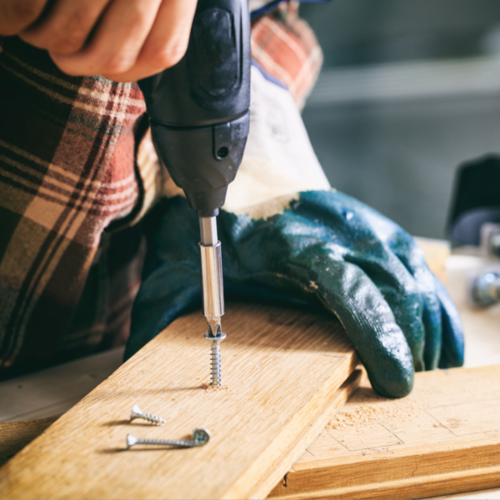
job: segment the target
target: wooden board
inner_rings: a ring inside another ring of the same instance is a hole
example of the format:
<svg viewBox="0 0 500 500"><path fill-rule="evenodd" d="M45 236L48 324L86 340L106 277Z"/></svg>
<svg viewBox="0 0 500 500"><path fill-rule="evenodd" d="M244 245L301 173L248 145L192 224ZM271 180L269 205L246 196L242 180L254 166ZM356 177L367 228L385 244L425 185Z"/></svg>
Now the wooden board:
<svg viewBox="0 0 500 500"><path fill-rule="evenodd" d="M0 466L5 463L17 453L46 430L51 425L57 420L57 417L50 417L41 419L4 423L0 423ZM341 408L358 387L361 380L362 370L355 370L346 381L337 391L332 406L334 410Z"/></svg>
<svg viewBox="0 0 500 500"><path fill-rule="evenodd" d="M0 465L2 465L34 439L44 432L57 418L51 417L49 418L0 424Z"/></svg>
<svg viewBox="0 0 500 500"><path fill-rule="evenodd" d="M419 498L498 487L500 483L500 365L488 367L444 370L416 374L414 391L406 398L399 400L389 400L376 395L365 378L360 388L330 422L323 431L270 494L268 498L291 499L320 499L325 498L348 499L396 499Z"/></svg>
<svg viewBox="0 0 500 500"><path fill-rule="evenodd" d="M9 380L0 382L0 423L39 419L60 416L67 411L104 380L122 364L124 348L120 347L115 349L82 358Z"/></svg>
<svg viewBox="0 0 500 500"><path fill-rule="evenodd" d="M200 312L179 319L56 422L43 434L0 469L0 498L264 498L326 424L339 400L337 390L354 370L357 360L354 350L337 321L327 314L311 314L299 310L230 304L222 326L228 336L222 345L224 388L218 391L207 387L209 368L209 343L202 337L207 327ZM180 450L139 448L125 451L125 439L127 432L143 438L182 438L198 427L208 428L213 436L206 447ZM165 417L168 423L160 427L128 422L129 411L136 402L144 411Z"/></svg>

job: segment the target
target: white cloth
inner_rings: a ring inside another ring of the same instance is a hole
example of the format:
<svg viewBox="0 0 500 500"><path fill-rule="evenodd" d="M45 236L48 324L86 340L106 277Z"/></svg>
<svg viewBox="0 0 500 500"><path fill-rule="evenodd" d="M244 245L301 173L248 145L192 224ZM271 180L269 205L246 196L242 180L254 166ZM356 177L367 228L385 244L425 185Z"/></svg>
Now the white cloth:
<svg viewBox="0 0 500 500"><path fill-rule="evenodd" d="M237 213L247 213L247 207L264 203L279 197L291 198L299 191L312 190L329 190L330 186L314 152L297 106L287 90L266 78L258 68L252 65L251 108L250 130L243 160L234 182L229 185L225 209Z"/></svg>

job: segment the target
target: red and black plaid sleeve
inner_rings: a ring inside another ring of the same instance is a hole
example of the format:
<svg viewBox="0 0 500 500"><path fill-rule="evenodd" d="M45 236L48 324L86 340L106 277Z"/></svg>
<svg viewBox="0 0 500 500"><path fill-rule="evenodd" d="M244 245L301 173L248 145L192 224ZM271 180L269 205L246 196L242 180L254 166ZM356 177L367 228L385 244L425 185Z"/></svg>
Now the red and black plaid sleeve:
<svg viewBox="0 0 500 500"><path fill-rule="evenodd" d="M131 306L139 285L145 241L140 220L161 193L162 174L142 118L145 108L141 92L135 84L115 83L101 77L69 77L57 69L46 52L29 46L16 37L0 38L0 369L17 365L31 369L38 363L60 361L124 343L128 334ZM252 30L253 59L267 72L282 81L299 103L305 98L319 69L321 52L310 29L297 17L295 7L289 4L254 22Z"/></svg>

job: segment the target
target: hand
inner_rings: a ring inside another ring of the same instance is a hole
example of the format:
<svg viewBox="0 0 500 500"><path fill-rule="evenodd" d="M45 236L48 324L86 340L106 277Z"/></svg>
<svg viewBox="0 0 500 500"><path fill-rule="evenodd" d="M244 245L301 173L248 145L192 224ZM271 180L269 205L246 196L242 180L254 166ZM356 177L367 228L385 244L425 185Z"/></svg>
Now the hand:
<svg viewBox="0 0 500 500"><path fill-rule="evenodd" d="M187 49L191 26L198 0L0 0L0 36L18 35L26 42L48 51L54 62L64 73L76 76L102 75L111 80L125 82L138 80L157 73L176 64L183 56Z"/></svg>
<svg viewBox="0 0 500 500"><path fill-rule="evenodd" d="M414 370L459 366L463 363L463 333L458 314L442 285L428 269L423 253L409 235L394 223L359 201L331 189L314 154L299 113L289 93L266 78L256 68L252 68L252 120L244 158L235 181L230 185L224 208L218 218L219 236L222 244L225 296L235 295L322 306L339 318L366 368L374 389L384 396L400 397L409 393L412 387ZM201 304L200 268L198 251L199 227L196 215L185 199L175 195L180 190L167 182L167 193L173 198L164 200L148 218L148 248L143 273L143 282L133 307L131 333L126 351L126 358L132 355L182 313Z"/></svg>
<svg viewBox="0 0 500 500"><path fill-rule="evenodd" d="M222 245L226 297L236 294L240 296L285 300L292 304L300 301L324 306L340 320L367 370L373 387L380 394L390 397L403 397L412 390L414 370L459 366L463 363L463 334L458 314L443 287L428 269L422 252L410 236L394 223L355 199L336 191L311 191L296 194L283 205L283 210L265 219L222 211L219 217L219 234ZM199 234L197 217L184 198L177 197L163 202L152 216L150 238L143 275L144 280L133 308L131 334L125 355L129 357L186 310L201 303L199 259L197 245Z"/></svg>

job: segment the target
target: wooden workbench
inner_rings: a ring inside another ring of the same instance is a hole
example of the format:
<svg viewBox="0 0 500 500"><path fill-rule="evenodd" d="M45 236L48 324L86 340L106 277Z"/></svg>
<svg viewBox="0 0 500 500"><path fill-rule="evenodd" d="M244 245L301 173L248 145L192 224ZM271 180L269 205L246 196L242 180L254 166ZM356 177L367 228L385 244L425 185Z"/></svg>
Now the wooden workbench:
<svg viewBox="0 0 500 500"><path fill-rule="evenodd" d="M234 303L228 307L224 324L229 334L223 345L223 386L215 389L208 384L210 346L201 333L206 329L206 320L198 311L175 321L124 364L113 374L0 469L0 497L7 498L252 498L264 498L327 423L335 409L346 400L358 378L353 373L359 361L354 349L337 319L325 312L311 312L301 309ZM196 428L207 428L211 434L210 441L204 446L180 450L163 446L155 448L140 446L127 450L126 437L129 433L144 439L184 439ZM138 403L146 412L161 416L167 421L161 427L129 420L130 410Z"/></svg>
<svg viewBox="0 0 500 500"><path fill-rule="evenodd" d="M4 422L59 415L72 406L79 399L119 366L122 353L121 348L99 355L52 368L36 374L5 382L0 383L0 422ZM466 366L471 367L500 362L500 306L484 311L472 311L468 309L462 293L464 276L470 268L484 266L484 261L470 257L454 256L449 260L451 269L450 291L460 310L464 321L466 338ZM500 489L466 494L466 498L477 498L500 499ZM446 498L462 498L464 495L454 495Z"/></svg>
<svg viewBox="0 0 500 500"><path fill-rule="evenodd" d="M315 499L394 499L419 498L442 493L471 491L500 486L500 365L465 369L460 368L417 373L414 388L410 395L400 400L392 400L376 395L366 378L351 399L335 415L317 439L311 444L285 477L270 494L269 498L284 500Z"/></svg>

